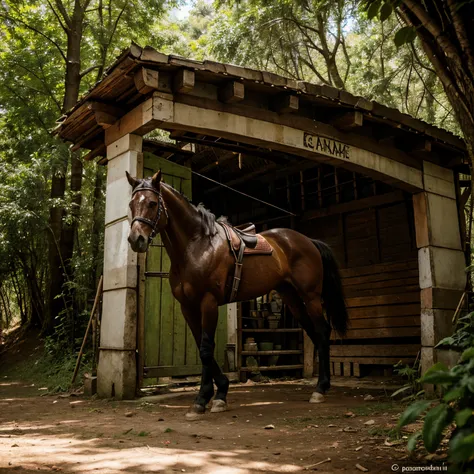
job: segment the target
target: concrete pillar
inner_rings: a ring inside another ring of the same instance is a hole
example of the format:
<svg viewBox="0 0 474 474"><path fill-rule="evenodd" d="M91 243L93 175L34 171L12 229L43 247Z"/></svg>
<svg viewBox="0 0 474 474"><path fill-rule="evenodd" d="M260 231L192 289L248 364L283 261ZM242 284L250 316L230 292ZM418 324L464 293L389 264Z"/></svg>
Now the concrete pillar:
<svg viewBox="0 0 474 474"><path fill-rule="evenodd" d="M108 166L107 175L104 256L104 288L98 371L98 394L102 397L114 397L118 399L130 399L135 396L137 375L136 358L138 280L137 275L137 254L132 251L127 241L129 229L128 204L131 198L131 188L124 173L128 170L131 175L141 177L143 173L142 137L136 135L128 134L108 146L107 151Z"/></svg>
<svg viewBox="0 0 474 474"><path fill-rule="evenodd" d="M460 233L453 172L424 160L423 167L423 178L425 191L413 196L417 249L418 247L419 278L421 293L421 339L422 347L421 358L422 372L426 371L435 362L442 361L449 365L456 362L449 352L433 349L441 339L452 334L452 317L466 284L465 260L461 245Z"/></svg>

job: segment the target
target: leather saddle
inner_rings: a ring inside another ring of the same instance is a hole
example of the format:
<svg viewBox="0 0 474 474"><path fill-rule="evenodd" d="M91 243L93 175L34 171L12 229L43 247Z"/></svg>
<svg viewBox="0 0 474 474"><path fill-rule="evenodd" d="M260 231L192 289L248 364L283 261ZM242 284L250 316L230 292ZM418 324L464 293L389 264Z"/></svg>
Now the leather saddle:
<svg viewBox="0 0 474 474"><path fill-rule="evenodd" d="M234 226L233 229L243 241L248 248L254 248L257 246L258 240L256 233L256 229L255 224L251 223L247 223L236 226Z"/></svg>

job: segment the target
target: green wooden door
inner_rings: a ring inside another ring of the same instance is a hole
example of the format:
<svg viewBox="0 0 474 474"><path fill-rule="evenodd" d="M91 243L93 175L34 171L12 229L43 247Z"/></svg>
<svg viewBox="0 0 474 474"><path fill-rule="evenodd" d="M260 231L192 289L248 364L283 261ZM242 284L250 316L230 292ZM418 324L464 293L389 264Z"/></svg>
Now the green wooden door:
<svg viewBox="0 0 474 474"><path fill-rule="evenodd" d="M144 316L141 330L143 339L143 378L147 379L165 376L179 376L196 375L201 373L201 366L198 349L191 332L181 312L180 306L171 293L169 282L169 275L170 263L169 257L158 235L149 249L146 257L145 280ZM158 169L162 169L162 180L190 198L192 194L191 179L191 170L148 153L144 153L144 176L148 177L153 175ZM216 359L222 368L224 362L227 337L227 327L226 306L219 307L219 319L216 335Z"/></svg>

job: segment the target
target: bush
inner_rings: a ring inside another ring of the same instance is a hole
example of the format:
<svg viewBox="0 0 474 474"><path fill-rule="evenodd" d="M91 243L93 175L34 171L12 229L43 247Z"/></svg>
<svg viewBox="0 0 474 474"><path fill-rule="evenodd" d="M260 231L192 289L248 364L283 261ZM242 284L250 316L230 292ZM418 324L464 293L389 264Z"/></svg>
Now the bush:
<svg viewBox="0 0 474 474"><path fill-rule="evenodd" d="M400 428L415 421L424 413L424 421L422 430L411 437L408 442L408 450L414 450L420 437L426 449L432 453L437 450L441 442L446 436L450 437L449 446L449 460L452 464L451 472L474 472L474 311L458 320L454 334L450 337L444 339L438 344L437 348L448 348L460 352L460 358L457 365L450 369L441 363L437 363L426 372L420 381L425 384L433 384L437 386L441 395L437 401L429 400L421 400L411 404L401 416L398 426Z"/></svg>

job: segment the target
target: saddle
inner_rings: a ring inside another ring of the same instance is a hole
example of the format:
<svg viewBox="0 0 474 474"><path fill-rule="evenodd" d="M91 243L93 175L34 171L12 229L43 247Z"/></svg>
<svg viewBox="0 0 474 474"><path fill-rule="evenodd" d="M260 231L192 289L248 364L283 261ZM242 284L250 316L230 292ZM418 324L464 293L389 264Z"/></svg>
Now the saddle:
<svg viewBox="0 0 474 474"><path fill-rule="evenodd" d="M247 223L236 227L224 222L219 222L224 229L231 251L235 258L235 269L233 278L232 289L229 302L235 301L240 283L244 255L271 255L274 250L264 237L256 233L255 225L251 223Z"/></svg>

